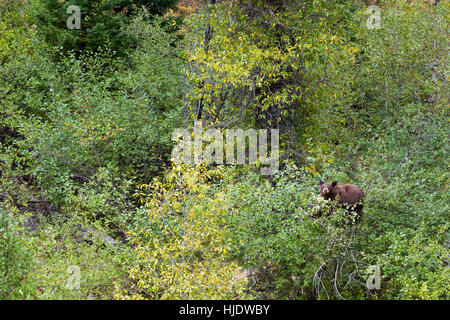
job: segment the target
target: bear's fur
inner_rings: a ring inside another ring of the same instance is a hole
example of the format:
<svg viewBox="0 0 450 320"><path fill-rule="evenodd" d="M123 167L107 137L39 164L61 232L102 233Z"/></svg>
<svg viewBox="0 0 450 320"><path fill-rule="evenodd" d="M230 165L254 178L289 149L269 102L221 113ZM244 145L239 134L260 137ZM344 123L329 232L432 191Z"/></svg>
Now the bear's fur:
<svg viewBox="0 0 450 320"><path fill-rule="evenodd" d="M361 189L361 188L356 185L350 184L338 185L337 181L333 181L331 184L325 183L320 179L320 193L325 200L333 200L337 199L339 206L346 208L350 212L355 211L360 219L362 215L363 203L363 199L365 195ZM334 208L330 211L330 215L334 212Z"/></svg>

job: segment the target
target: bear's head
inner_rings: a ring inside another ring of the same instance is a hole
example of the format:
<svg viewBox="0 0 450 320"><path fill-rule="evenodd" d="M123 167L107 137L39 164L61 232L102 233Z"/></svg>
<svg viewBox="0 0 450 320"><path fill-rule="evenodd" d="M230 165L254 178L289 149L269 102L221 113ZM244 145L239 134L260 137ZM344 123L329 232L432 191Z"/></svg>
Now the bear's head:
<svg viewBox="0 0 450 320"><path fill-rule="evenodd" d="M337 184L337 181L333 181L331 184L325 183L321 180L320 181L320 193L325 200L330 200L328 199L334 200L337 194L336 188Z"/></svg>

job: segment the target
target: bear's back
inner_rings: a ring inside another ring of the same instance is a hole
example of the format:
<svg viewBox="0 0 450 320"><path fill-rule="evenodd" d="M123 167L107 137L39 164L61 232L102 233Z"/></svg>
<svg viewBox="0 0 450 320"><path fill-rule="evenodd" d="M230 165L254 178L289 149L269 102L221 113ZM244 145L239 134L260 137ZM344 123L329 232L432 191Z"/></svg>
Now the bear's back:
<svg viewBox="0 0 450 320"><path fill-rule="evenodd" d="M346 184L342 185L338 185L336 186L337 190L337 193L339 197L339 203L352 205L361 201L364 197L365 196L361 188L356 185L350 184Z"/></svg>

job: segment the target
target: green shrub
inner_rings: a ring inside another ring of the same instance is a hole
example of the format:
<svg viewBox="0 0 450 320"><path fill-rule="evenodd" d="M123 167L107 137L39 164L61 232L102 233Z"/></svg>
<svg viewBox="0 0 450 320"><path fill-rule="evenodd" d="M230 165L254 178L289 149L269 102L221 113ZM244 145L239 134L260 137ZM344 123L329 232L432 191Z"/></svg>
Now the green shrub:
<svg viewBox="0 0 450 320"><path fill-rule="evenodd" d="M0 299L29 299L34 296L34 292L30 278L30 273L33 266L33 253L28 247L28 243L23 237L23 229L19 224L17 220L17 213L10 212L16 208L12 208L2 203L0 205Z"/></svg>
<svg viewBox="0 0 450 320"><path fill-rule="evenodd" d="M232 256L249 269L254 271L252 288L259 297L296 299L315 298L338 298L340 294L349 297L355 292L359 296L360 290L365 288L361 285L364 275L362 270L355 269L355 261L363 266L367 265L367 261L361 261L359 238L348 218L348 213L344 210L337 210L331 217L323 216L318 218L318 210L325 212L329 209L319 194L318 176L311 175L307 171L290 167L271 178L271 182L255 174L246 174L238 178L238 182L228 184L228 197L231 201L230 206L234 208L227 217L231 237L233 241ZM334 274L334 270L346 264L340 271L339 275Z"/></svg>
<svg viewBox="0 0 450 320"><path fill-rule="evenodd" d="M1 82L6 84L2 91L6 111L15 115L16 123L7 123L11 127L15 127L23 139L16 139L25 154L32 153L34 160L32 171L49 200L61 204L82 185L90 181L102 167L114 173L114 186L120 185L117 179L136 181L136 177L146 180L158 173L167 161L171 148L170 135L173 127L181 122L181 76L182 60L179 56L179 48L173 46L174 38L163 31L155 22L143 26L136 23L144 40L139 50L132 58L132 70L121 65L121 60L113 57L109 51L87 54L78 59L73 55L63 56L59 63L52 62L44 52L42 56L34 56L4 67Z"/></svg>
<svg viewBox="0 0 450 320"><path fill-rule="evenodd" d="M70 208L80 213L68 219L61 217L50 219L41 218L39 229L33 232L32 241L33 246L40 249L37 257L37 262L30 275L33 281L33 288L37 299L71 299L80 300L113 299L116 283L123 283L126 279L129 270L135 258L131 249L122 243L120 237L112 237L108 234L110 231L101 227L100 223L94 224L87 220L81 213L82 208Z"/></svg>

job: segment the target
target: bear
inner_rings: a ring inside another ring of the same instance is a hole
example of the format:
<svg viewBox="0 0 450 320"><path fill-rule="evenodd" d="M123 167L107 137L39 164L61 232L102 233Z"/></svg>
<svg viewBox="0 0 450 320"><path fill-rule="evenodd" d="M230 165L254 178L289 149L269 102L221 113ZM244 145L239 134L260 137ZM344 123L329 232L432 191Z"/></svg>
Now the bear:
<svg viewBox="0 0 450 320"><path fill-rule="evenodd" d="M346 208L350 212L356 212L358 221L362 217L363 204L363 200L365 195L361 188L356 185L352 184L348 184L338 185L338 181L333 181L331 184L325 183L320 179L320 193L322 197L326 200L335 200L338 195L338 206ZM332 215L334 211L333 207L329 215Z"/></svg>

